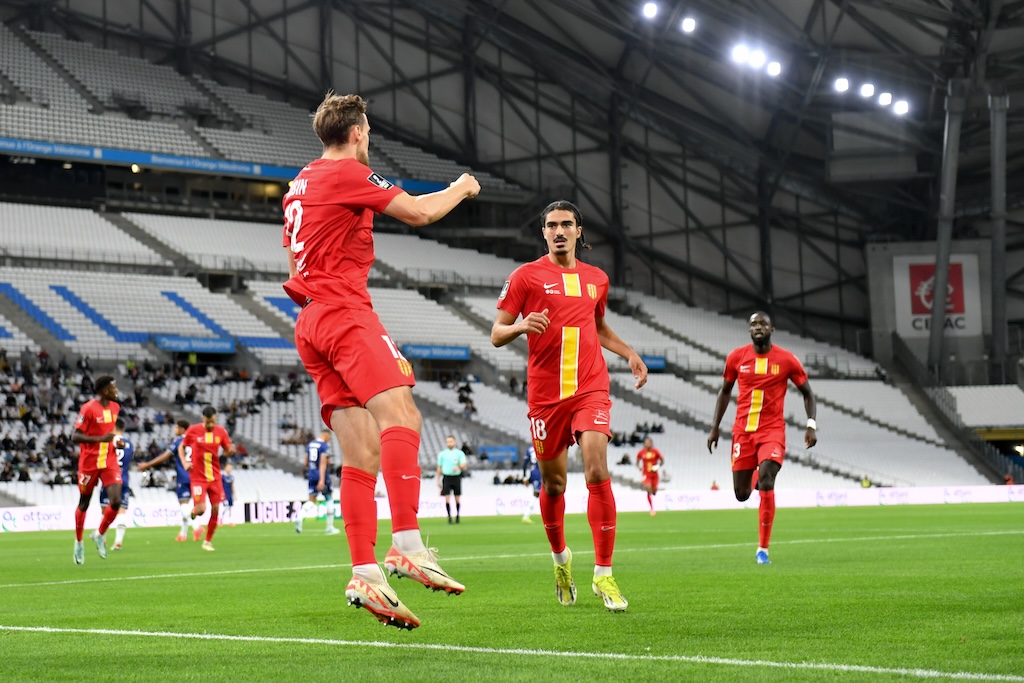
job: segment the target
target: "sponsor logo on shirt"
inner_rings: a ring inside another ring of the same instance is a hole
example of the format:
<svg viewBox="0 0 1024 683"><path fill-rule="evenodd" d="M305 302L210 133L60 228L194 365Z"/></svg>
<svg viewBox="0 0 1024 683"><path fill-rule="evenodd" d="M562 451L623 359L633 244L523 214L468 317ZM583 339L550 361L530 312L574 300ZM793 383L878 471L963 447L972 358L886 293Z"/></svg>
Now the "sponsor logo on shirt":
<svg viewBox="0 0 1024 683"><path fill-rule="evenodd" d="M545 293L549 295L556 294L554 295L561 294L561 291L557 288L560 283L550 283L552 284L544 283Z"/></svg>
<svg viewBox="0 0 1024 683"><path fill-rule="evenodd" d="M368 181L383 190L388 190L392 188L393 184L385 178L374 171L367 178Z"/></svg>
<svg viewBox="0 0 1024 683"><path fill-rule="evenodd" d="M739 368L739 372L750 372L750 366L748 365L741 365Z"/></svg>

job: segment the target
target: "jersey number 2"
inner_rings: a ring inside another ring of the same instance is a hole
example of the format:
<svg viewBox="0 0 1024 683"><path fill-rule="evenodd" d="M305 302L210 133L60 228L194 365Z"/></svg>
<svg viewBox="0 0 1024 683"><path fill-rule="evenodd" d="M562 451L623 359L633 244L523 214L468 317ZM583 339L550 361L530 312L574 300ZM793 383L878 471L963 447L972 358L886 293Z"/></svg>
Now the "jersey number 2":
<svg viewBox="0 0 1024 683"><path fill-rule="evenodd" d="M284 213L286 230L290 236L290 250L295 256L297 272L302 272L305 268L306 254L299 255L305 247L305 243L298 241L298 237L302 222L303 208L300 201L296 200L289 203Z"/></svg>

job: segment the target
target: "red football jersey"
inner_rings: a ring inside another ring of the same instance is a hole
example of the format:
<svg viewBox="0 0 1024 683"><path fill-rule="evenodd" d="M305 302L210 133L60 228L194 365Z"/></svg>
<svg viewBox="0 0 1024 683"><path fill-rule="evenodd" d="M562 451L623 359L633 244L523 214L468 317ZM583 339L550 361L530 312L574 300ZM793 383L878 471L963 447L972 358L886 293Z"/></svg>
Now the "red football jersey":
<svg viewBox="0 0 1024 683"><path fill-rule="evenodd" d="M191 456L192 468L190 472L191 479L195 481L220 482L221 472L218 450L229 451L232 445L226 430L221 425L215 425L212 431L207 431L203 423L198 423L190 426L183 437L182 446L186 449L191 448Z"/></svg>
<svg viewBox="0 0 1024 683"><path fill-rule="evenodd" d="M544 334L527 334L529 353L527 374L529 406L556 404L575 395L597 391L609 392L609 377L596 329L596 318L605 316L609 279L601 269L578 261L575 269L564 269L554 264L546 255L516 269L505 284L496 306L514 316L547 310L550 324Z"/></svg>
<svg viewBox="0 0 1024 683"><path fill-rule="evenodd" d="M120 408L118 402L110 401L105 408L98 399L91 399L81 407L74 426L77 431L81 431L85 436L102 436L114 431L115 422L119 414ZM110 467L119 467L113 442L102 442L98 443L80 443L79 470L104 469Z"/></svg>
<svg viewBox="0 0 1024 683"><path fill-rule="evenodd" d="M655 448L649 449L641 449L637 455L637 463L642 465L642 473L647 474L655 472L654 467L659 464L665 462L659 450Z"/></svg>
<svg viewBox="0 0 1024 683"><path fill-rule="evenodd" d="M374 213L381 213L395 197L403 191L355 159L334 160L318 159L304 167L283 199L284 219L283 246L292 250L297 265L297 275L286 282L283 287L292 300L301 306L308 298L342 308L372 309L371 300L367 288L368 275L374 260L372 228Z"/></svg>
<svg viewBox="0 0 1024 683"><path fill-rule="evenodd" d="M733 350L727 358L723 377L728 381L738 381L738 400L733 433L751 432L784 431L785 426L783 410L788 381L792 380L797 387L807 382L807 375L800 361L790 352L773 344L767 354L757 354L752 344Z"/></svg>

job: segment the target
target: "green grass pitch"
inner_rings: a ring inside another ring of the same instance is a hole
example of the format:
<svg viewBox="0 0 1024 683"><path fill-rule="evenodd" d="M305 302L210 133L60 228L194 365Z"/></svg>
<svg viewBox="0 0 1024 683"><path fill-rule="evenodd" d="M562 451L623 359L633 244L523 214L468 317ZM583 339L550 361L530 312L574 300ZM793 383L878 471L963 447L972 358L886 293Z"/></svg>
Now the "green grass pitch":
<svg viewBox="0 0 1024 683"><path fill-rule="evenodd" d="M755 565L756 510L620 514L614 573L630 604L626 614L610 614L591 592L592 544L585 516L568 516L566 526L579 596L575 606L561 607L554 597L552 563L541 523L523 524L518 517L468 518L455 527L433 518L422 523L430 545L440 548L441 564L468 587L464 596L436 594L406 579L391 583L424 625L410 632L382 626L369 613L346 606L342 592L350 574L344 536L326 537L321 523L310 519L302 536L289 525L243 525L218 529L215 553L202 553L198 543L174 543L175 529L129 529L124 548L102 561L87 537L85 566L72 564L72 532L0 534L0 681L390 681L758 681L1024 680L1024 508L1019 504L958 505L778 510L769 566ZM388 549L390 528L382 522L378 558Z"/></svg>

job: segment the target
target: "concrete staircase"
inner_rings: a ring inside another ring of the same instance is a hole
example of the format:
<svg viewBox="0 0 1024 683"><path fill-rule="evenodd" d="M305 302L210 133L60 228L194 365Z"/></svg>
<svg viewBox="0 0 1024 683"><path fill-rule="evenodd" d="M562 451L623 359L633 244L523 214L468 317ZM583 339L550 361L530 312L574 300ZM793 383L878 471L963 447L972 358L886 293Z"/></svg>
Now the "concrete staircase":
<svg viewBox="0 0 1024 683"><path fill-rule="evenodd" d="M199 267L184 255L162 242L118 212L108 211L99 211L100 215L124 232L155 251L162 257L171 262L181 273L192 272Z"/></svg>
<svg viewBox="0 0 1024 683"><path fill-rule="evenodd" d="M60 75L81 97L87 101L91 112L95 114L103 114L106 110L105 105L95 96L90 92L68 71L44 49L20 26L9 25L10 29L18 35L21 40L35 52L52 70Z"/></svg>
<svg viewBox="0 0 1024 683"><path fill-rule="evenodd" d="M79 356L42 326L19 306L5 295L0 292L0 313L10 320L15 326L23 332L36 344L41 348L46 349L55 362L59 361L61 356L65 356L69 363L73 363Z"/></svg>
<svg viewBox="0 0 1024 683"><path fill-rule="evenodd" d="M282 337L289 340L294 339L294 326L285 322L269 311L248 293L231 293L227 295L241 307L249 312L266 324L273 330Z"/></svg>

